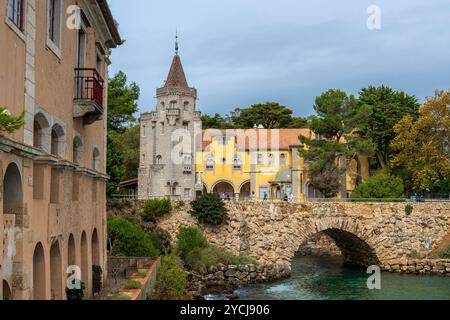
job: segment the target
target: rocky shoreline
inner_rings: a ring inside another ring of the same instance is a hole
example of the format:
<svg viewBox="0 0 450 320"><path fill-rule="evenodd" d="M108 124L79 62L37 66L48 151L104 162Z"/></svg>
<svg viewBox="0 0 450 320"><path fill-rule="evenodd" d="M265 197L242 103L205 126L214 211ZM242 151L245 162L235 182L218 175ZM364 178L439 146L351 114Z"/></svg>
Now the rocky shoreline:
<svg viewBox="0 0 450 320"><path fill-rule="evenodd" d="M291 275L291 267L287 264L272 264L268 265L256 265L224 266L226 265L213 266L202 272L197 272L191 271L187 272L187 278L188 282L187 287L189 293L196 299L201 299L205 296L211 294L224 294L228 295L232 298L235 290L240 287L252 284L265 283L287 278Z"/></svg>
<svg viewBox="0 0 450 320"><path fill-rule="evenodd" d="M450 277L450 259L425 259L421 260L412 260L394 263L389 264L382 267L383 271L399 273L413 274L424 275L440 275Z"/></svg>

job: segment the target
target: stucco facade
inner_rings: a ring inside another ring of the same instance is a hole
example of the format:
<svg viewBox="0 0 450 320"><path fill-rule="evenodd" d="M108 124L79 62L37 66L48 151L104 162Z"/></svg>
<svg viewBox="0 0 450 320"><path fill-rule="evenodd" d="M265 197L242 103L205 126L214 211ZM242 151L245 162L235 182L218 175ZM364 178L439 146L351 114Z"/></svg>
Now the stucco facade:
<svg viewBox="0 0 450 320"><path fill-rule="evenodd" d="M0 103L13 115L26 114L24 127L11 134L0 136L0 226L0 277L0 299L34 299L39 300L64 299L68 266L76 265L80 268L82 281L86 284L85 296L90 297L92 290L92 265L99 265L106 271L106 199L105 195L106 169L106 119L107 91L104 80L108 77L108 50L122 43L107 3L102 0L77 1L73 0L58 0L52 8L49 1L27 0L6 0L0 2ZM13 4L16 9L14 14L11 10Z"/></svg>

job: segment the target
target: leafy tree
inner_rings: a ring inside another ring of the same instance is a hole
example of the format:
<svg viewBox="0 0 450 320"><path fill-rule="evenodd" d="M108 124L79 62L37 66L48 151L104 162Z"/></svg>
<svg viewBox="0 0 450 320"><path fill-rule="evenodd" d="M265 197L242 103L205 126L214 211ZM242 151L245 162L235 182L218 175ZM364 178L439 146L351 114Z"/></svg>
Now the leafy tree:
<svg viewBox="0 0 450 320"><path fill-rule="evenodd" d="M0 107L0 135L5 132L7 133L11 133L22 127L24 123L24 113L17 117L12 115L8 112L6 108L2 107Z"/></svg>
<svg viewBox="0 0 450 320"><path fill-rule="evenodd" d="M122 181L135 178L138 176L138 171L140 163L140 125L134 125L136 126L124 127L122 133L114 132L115 131L110 132L109 136L112 141L117 149L118 149L121 156L121 161L125 169Z"/></svg>
<svg viewBox="0 0 450 320"><path fill-rule="evenodd" d="M108 130L118 131L122 131L125 125L136 121L134 115L138 110L138 106L137 101L140 95L140 87L135 83L127 84L127 77L123 71L119 71L113 78L109 79L108 94Z"/></svg>
<svg viewBox="0 0 450 320"><path fill-rule="evenodd" d="M233 126L227 119L216 113L214 116L206 115L202 115L202 117L201 117L203 129L231 129Z"/></svg>
<svg viewBox="0 0 450 320"><path fill-rule="evenodd" d="M192 251L196 249L200 249L208 247L208 243L206 239L200 229L196 228L180 228L179 233L177 239L177 251L179 256L184 260Z"/></svg>
<svg viewBox="0 0 450 320"><path fill-rule="evenodd" d="M363 138L371 140L374 144L379 167L385 168L389 163L393 155L393 151L390 145L395 136L394 127L404 116L409 115L415 120L418 115L419 104L416 97L407 95L404 91L395 91L389 87L383 86L378 87L370 86L361 90L359 100L360 107L364 109L366 113L366 117L364 117L359 125L359 132Z"/></svg>
<svg viewBox="0 0 450 320"><path fill-rule="evenodd" d="M402 167L411 174L413 190L419 192L435 192L437 191L448 192L450 176L450 159L449 155L450 127L450 90L448 91L437 91L434 97L428 98L425 104L420 110L420 117L416 122L410 114L406 116L396 125L394 129L396 136L391 145L392 149L397 152L392 162L393 167Z"/></svg>
<svg viewBox="0 0 450 320"><path fill-rule="evenodd" d="M268 129L287 128L291 123L293 111L290 109L275 102L268 102L264 104L257 104L245 109L236 109L231 118L236 128L252 128L256 125L261 125Z"/></svg>
<svg viewBox="0 0 450 320"><path fill-rule="evenodd" d="M109 242L111 246L111 254L114 256L139 257L157 257L160 253L153 243L151 238L145 233L139 225L134 224L123 218L119 217L115 217L109 221L107 226L108 232Z"/></svg>
<svg viewBox="0 0 450 320"><path fill-rule="evenodd" d="M191 202L192 209L190 213L195 217L202 223L213 225L217 226L222 224L226 221L228 213L223 201L217 196L212 194L206 194Z"/></svg>
<svg viewBox="0 0 450 320"><path fill-rule="evenodd" d="M352 198L357 199L397 199L404 198L404 187L402 179L398 177L394 176L383 171L368 179L363 183L356 187L352 194Z"/></svg>
<svg viewBox="0 0 450 320"><path fill-rule="evenodd" d="M337 195L340 189L340 182L342 174L345 172L345 162L355 159L360 155L370 155L373 151L373 146L368 142L364 140L355 132L358 124L364 115L364 110L359 107L354 96L348 95L344 91L331 89L325 92L317 98L314 106L317 116L310 117L310 122L309 126L318 137L315 139L311 139L304 137L300 137L301 142L307 146L307 148L300 150L300 154L310 163L309 168L310 183L326 197L333 197Z"/></svg>
<svg viewBox="0 0 450 320"><path fill-rule="evenodd" d="M113 78L109 79L108 94L108 109L107 158L107 172L110 178L107 184L107 193L110 195L121 193L119 186L120 182L126 179L136 177L139 158L139 148L137 148L137 141L139 138L138 130L133 125L129 128L136 120L133 115L138 111L137 101L140 93L140 89L135 83L127 84L127 78L124 72L119 71Z"/></svg>
<svg viewBox="0 0 450 320"><path fill-rule="evenodd" d="M120 194L123 190L120 190L120 182L125 180L126 168L123 162L123 155L120 146L115 139L108 135L107 138L107 172L110 177L107 183L106 187L108 195Z"/></svg>
<svg viewBox="0 0 450 320"><path fill-rule="evenodd" d="M289 123L288 128L308 128L309 124L308 123L308 119L301 117L293 117L291 120L290 125Z"/></svg>

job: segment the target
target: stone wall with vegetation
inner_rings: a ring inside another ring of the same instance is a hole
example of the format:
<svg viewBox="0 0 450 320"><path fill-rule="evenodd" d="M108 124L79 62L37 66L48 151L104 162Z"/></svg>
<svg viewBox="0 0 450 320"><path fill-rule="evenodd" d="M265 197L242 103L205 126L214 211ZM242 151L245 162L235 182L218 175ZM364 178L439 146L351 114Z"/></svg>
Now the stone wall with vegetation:
<svg viewBox="0 0 450 320"><path fill-rule="evenodd" d="M435 275L444 275L450 277L450 259L424 259L422 260L409 260L404 264L395 264L389 265L385 267L385 271L400 273L418 274Z"/></svg>
<svg viewBox="0 0 450 320"><path fill-rule="evenodd" d="M210 267L209 269L202 272L188 272L188 283L187 288L192 296L204 296L208 294L218 294L227 293L232 294L237 287L251 284L264 283L288 277L290 276L291 271L289 263L282 265L255 265L227 266L223 265Z"/></svg>
<svg viewBox="0 0 450 320"><path fill-rule="evenodd" d="M237 255L244 254L263 264L289 264L301 246L317 233L326 232L331 234L349 262L373 263L374 256L377 260L377 264L386 269L390 266L407 264L408 256L413 252L424 253L424 243L429 240L434 249L450 231L450 202L410 203L326 203L274 204L258 202L228 202L226 205L229 213L228 218L224 225L217 227L202 226L204 233L211 244L228 250ZM171 214L158 221L158 226L168 232L175 240L180 227L190 227L200 225L189 213L190 208L188 203L178 203ZM410 205L412 210L407 210Z"/></svg>

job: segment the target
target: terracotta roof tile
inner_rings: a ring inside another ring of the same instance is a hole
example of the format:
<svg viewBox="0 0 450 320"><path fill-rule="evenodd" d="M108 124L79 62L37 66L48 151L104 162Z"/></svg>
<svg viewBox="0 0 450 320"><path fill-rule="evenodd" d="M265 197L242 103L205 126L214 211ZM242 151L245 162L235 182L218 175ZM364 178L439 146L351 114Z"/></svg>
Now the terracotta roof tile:
<svg viewBox="0 0 450 320"><path fill-rule="evenodd" d="M226 134L237 137L238 150L248 150L256 148L262 150L266 149L275 150L289 150L292 146L296 146L300 145L299 137L304 136L310 138L314 137L311 129L247 129L227 130L209 129L202 132L203 137L202 142L202 151L208 151L212 138L218 135L224 135ZM252 142L250 139L256 139Z"/></svg>
<svg viewBox="0 0 450 320"><path fill-rule="evenodd" d="M189 86L188 85L180 58L178 54L176 54L173 59L171 67L165 85L163 86L167 88L170 87L179 87L186 88Z"/></svg>

